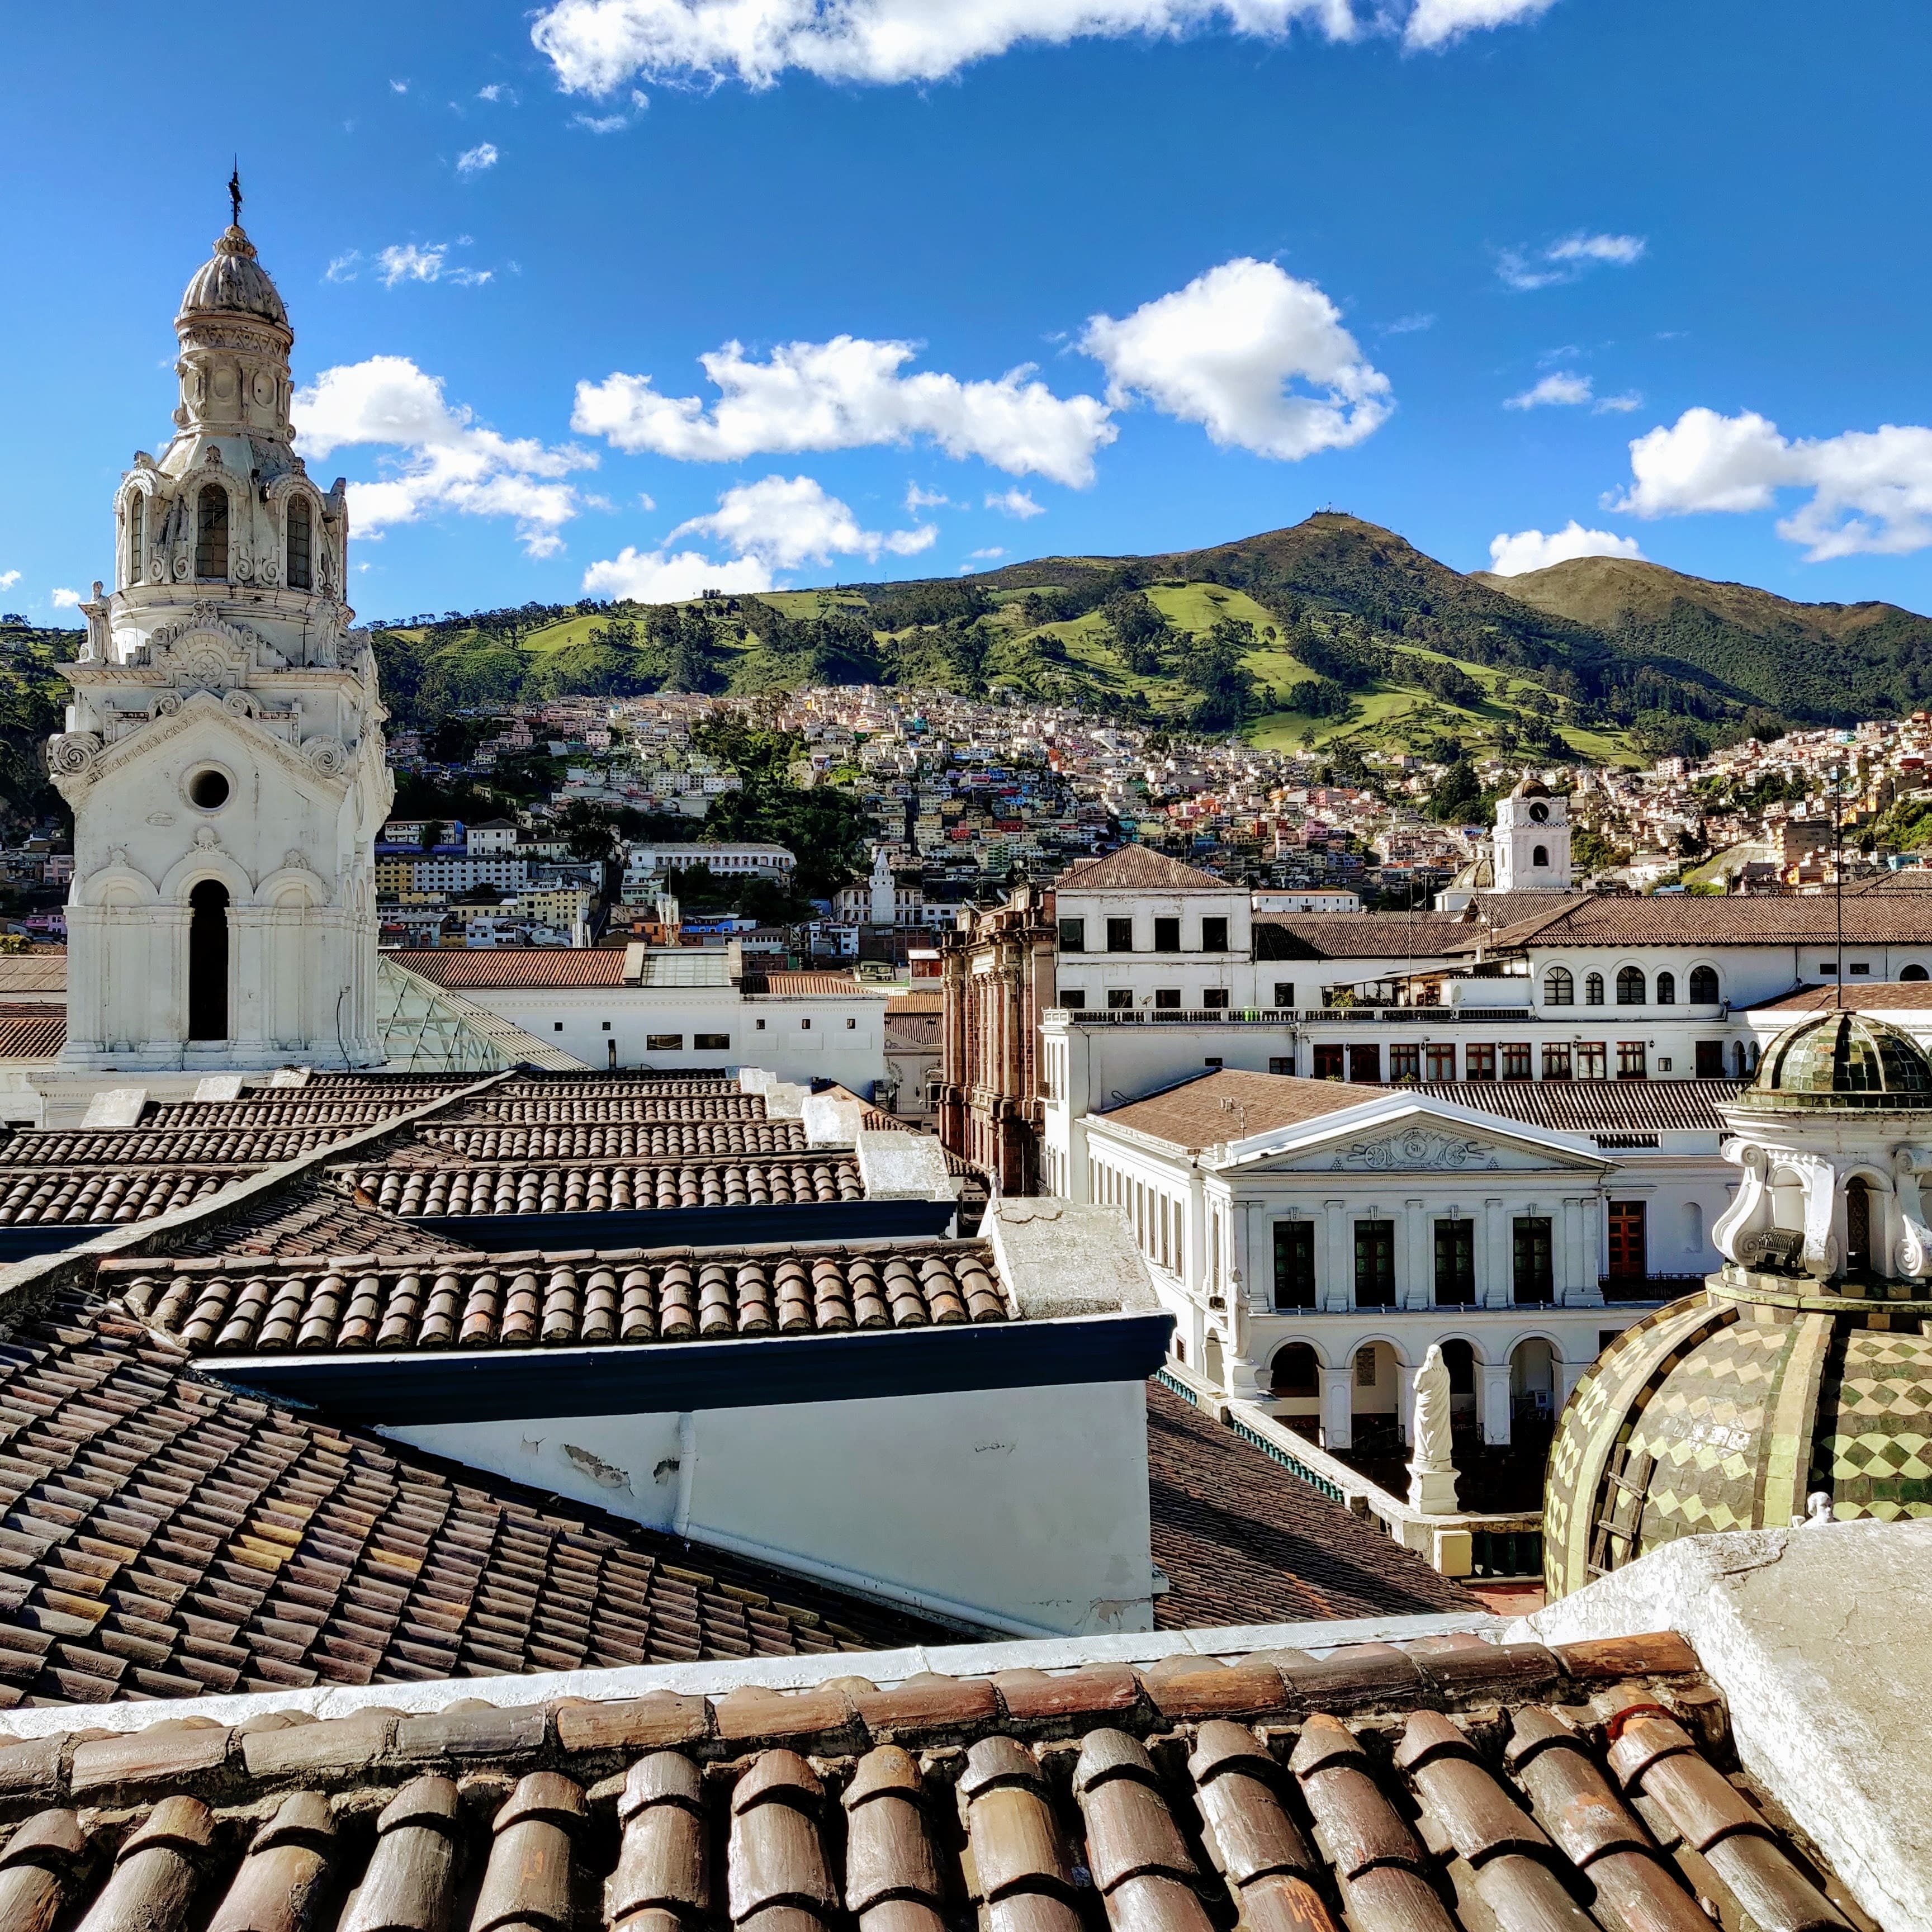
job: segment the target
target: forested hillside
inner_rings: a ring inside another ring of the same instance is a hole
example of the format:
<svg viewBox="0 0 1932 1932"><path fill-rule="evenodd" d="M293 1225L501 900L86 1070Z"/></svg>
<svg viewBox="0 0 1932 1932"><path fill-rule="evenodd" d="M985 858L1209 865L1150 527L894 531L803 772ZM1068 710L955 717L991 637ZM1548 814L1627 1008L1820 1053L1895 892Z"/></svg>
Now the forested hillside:
<svg viewBox="0 0 1932 1932"><path fill-rule="evenodd" d="M572 690L619 695L664 688L758 693L824 682L935 686L968 693L1004 685L1035 696L1077 700L1178 731L1242 734L1264 745L1375 744L1638 760L1808 722L1844 722L1912 709L1932 693L1932 622L1892 606L1808 606L1618 560L1592 560L1517 580L1456 573L1381 527L1327 512L1293 527L1207 549L1146 557L1044 558L966 578L856 584L652 607L581 604L418 618L379 630L386 692L399 718L421 724L466 707Z"/></svg>

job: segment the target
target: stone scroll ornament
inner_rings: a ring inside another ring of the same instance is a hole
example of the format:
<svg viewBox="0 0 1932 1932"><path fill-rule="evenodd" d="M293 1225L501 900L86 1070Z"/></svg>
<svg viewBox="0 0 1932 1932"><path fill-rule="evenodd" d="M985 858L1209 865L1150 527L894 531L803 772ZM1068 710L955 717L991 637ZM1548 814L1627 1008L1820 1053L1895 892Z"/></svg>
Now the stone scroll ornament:
<svg viewBox="0 0 1932 1932"><path fill-rule="evenodd" d="M302 745L302 753L313 770L322 776L338 778L348 770L352 758L347 747L338 738L326 735L309 739Z"/></svg>
<svg viewBox="0 0 1932 1932"><path fill-rule="evenodd" d="M1892 1262L1898 1277L1921 1282L1932 1274L1932 1231L1926 1222L1921 1176L1932 1171L1932 1148L1900 1147L1894 1150L1891 1162L1894 1175L1898 1228Z"/></svg>
<svg viewBox="0 0 1932 1932"><path fill-rule="evenodd" d="M50 740L48 754L50 769L56 778L85 782L91 781L101 754L101 740L97 734L81 732L60 734Z"/></svg>

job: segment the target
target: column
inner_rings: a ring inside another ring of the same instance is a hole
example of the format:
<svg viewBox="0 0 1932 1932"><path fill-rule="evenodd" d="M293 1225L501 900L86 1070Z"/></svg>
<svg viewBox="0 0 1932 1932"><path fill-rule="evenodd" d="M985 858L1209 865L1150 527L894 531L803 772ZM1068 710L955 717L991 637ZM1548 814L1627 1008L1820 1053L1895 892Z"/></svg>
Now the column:
<svg viewBox="0 0 1932 1932"><path fill-rule="evenodd" d="M1480 1364L1476 1366L1480 1386L1483 1434L1486 1444L1507 1445L1511 1442L1510 1373L1508 1363L1498 1366Z"/></svg>
<svg viewBox="0 0 1932 1932"><path fill-rule="evenodd" d="M1319 1310L1330 1312L1349 1312L1353 1306L1352 1252L1342 1200L1324 1201L1324 1251L1318 1282L1317 1306Z"/></svg>
<svg viewBox="0 0 1932 1932"><path fill-rule="evenodd" d="M1269 1312L1273 1305L1273 1252L1267 1228L1265 1203L1247 1199L1239 1203L1242 1219L1242 1278L1248 1310L1257 1314Z"/></svg>
<svg viewBox="0 0 1932 1932"><path fill-rule="evenodd" d="M1484 1202L1482 1252L1478 1258L1479 1278L1478 1288L1479 1305L1487 1307L1509 1306L1513 1300L1511 1262L1504 1202L1499 1198L1490 1198Z"/></svg>
<svg viewBox="0 0 1932 1932"><path fill-rule="evenodd" d="M1558 1302L1575 1306L1601 1306L1604 1300L1591 1239L1592 1222L1588 1210L1592 1202L1584 1197L1573 1197L1563 1201L1564 1279L1558 1292Z"/></svg>
<svg viewBox="0 0 1932 1932"><path fill-rule="evenodd" d="M1428 1222L1423 1200L1411 1199L1405 1201L1403 1238L1400 1252L1396 1304L1400 1309L1426 1309L1432 1304L1432 1286L1430 1262Z"/></svg>
<svg viewBox="0 0 1932 1932"><path fill-rule="evenodd" d="M1352 1367L1346 1363L1340 1369L1318 1368L1322 1429L1322 1446L1332 1451L1345 1450L1352 1447Z"/></svg>

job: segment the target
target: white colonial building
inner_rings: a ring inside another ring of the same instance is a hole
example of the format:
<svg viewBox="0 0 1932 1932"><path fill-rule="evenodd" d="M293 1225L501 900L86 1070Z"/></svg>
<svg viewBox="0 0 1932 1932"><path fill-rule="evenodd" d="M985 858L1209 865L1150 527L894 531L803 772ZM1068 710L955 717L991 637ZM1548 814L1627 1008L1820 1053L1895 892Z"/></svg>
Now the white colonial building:
<svg viewBox="0 0 1932 1932"><path fill-rule="evenodd" d="M291 446L291 330L282 302L238 220L188 285L178 318L176 433L158 460L140 452L116 494L116 590L83 605L88 628L82 656L61 669L74 688L64 729L49 746L51 772L76 813L75 871L69 904L68 1033L62 1069L82 1078L110 1070L214 1072L299 1062L336 1068L382 1063L375 1021L376 919L372 844L392 800L374 658L344 599L348 521L343 483L320 489Z"/></svg>
<svg viewBox="0 0 1932 1932"><path fill-rule="evenodd" d="M1491 1444L1507 1444L1523 1411L1551 1416L1607 1339L1698 1280L1718 1258L1709 1238L1736 1178L1720 1157L1718 1123L1641 1135L1593 1134L1510 1119L1440 1093L1365 1094L1342 1084L1223 1070L1088 1118L1072 1198L1118 1207L1177 1321L1175 1356L1213 1387L1316 1429L1325 1447L1348 1448L1359 1430L1378 1423L1406 1437L1409 1381L1432 1343L1444 1348L1462 1406ZM1647 1139L1649 1148L1610 1154L1602 1143Z"/></svg>

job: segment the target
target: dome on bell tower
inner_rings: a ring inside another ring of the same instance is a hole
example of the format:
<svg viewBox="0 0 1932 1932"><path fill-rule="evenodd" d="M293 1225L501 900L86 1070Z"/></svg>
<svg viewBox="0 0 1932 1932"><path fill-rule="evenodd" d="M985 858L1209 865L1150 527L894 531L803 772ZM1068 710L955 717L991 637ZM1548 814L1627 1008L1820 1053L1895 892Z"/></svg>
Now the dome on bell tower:
<svg viewBox="0 0 1932 1932"><path fill-rule="evenodd" d="M260 264L256 250L242 226L232 224L215 243L213 256L198 269L184 290L179 313L182 320L198 314L226 314L250 315L284 329L289 326L286 310L272 279Z"/></svg>
<svg viewBox="0 0 1932 1932"><path fill-rule="evenodd" d="M1786 1526L1820 1505L1835 1520L1932 1516L1932 1234L1924 1189L1932 1172L1932 1064L1909 1036L1864 1016L1832 1011L1792 1028L1766 1049L1752 1087L1718 1109L1727 1131L1723 1156L1741 1171L1736 1196L1711 1232L1724 1262L1699 1294L1650 1315L1616 1337L1581 1378L1560 1419L1550 1454L1545 1497L1545 1579L1555 1598L1684 1534Z"/></svg>

